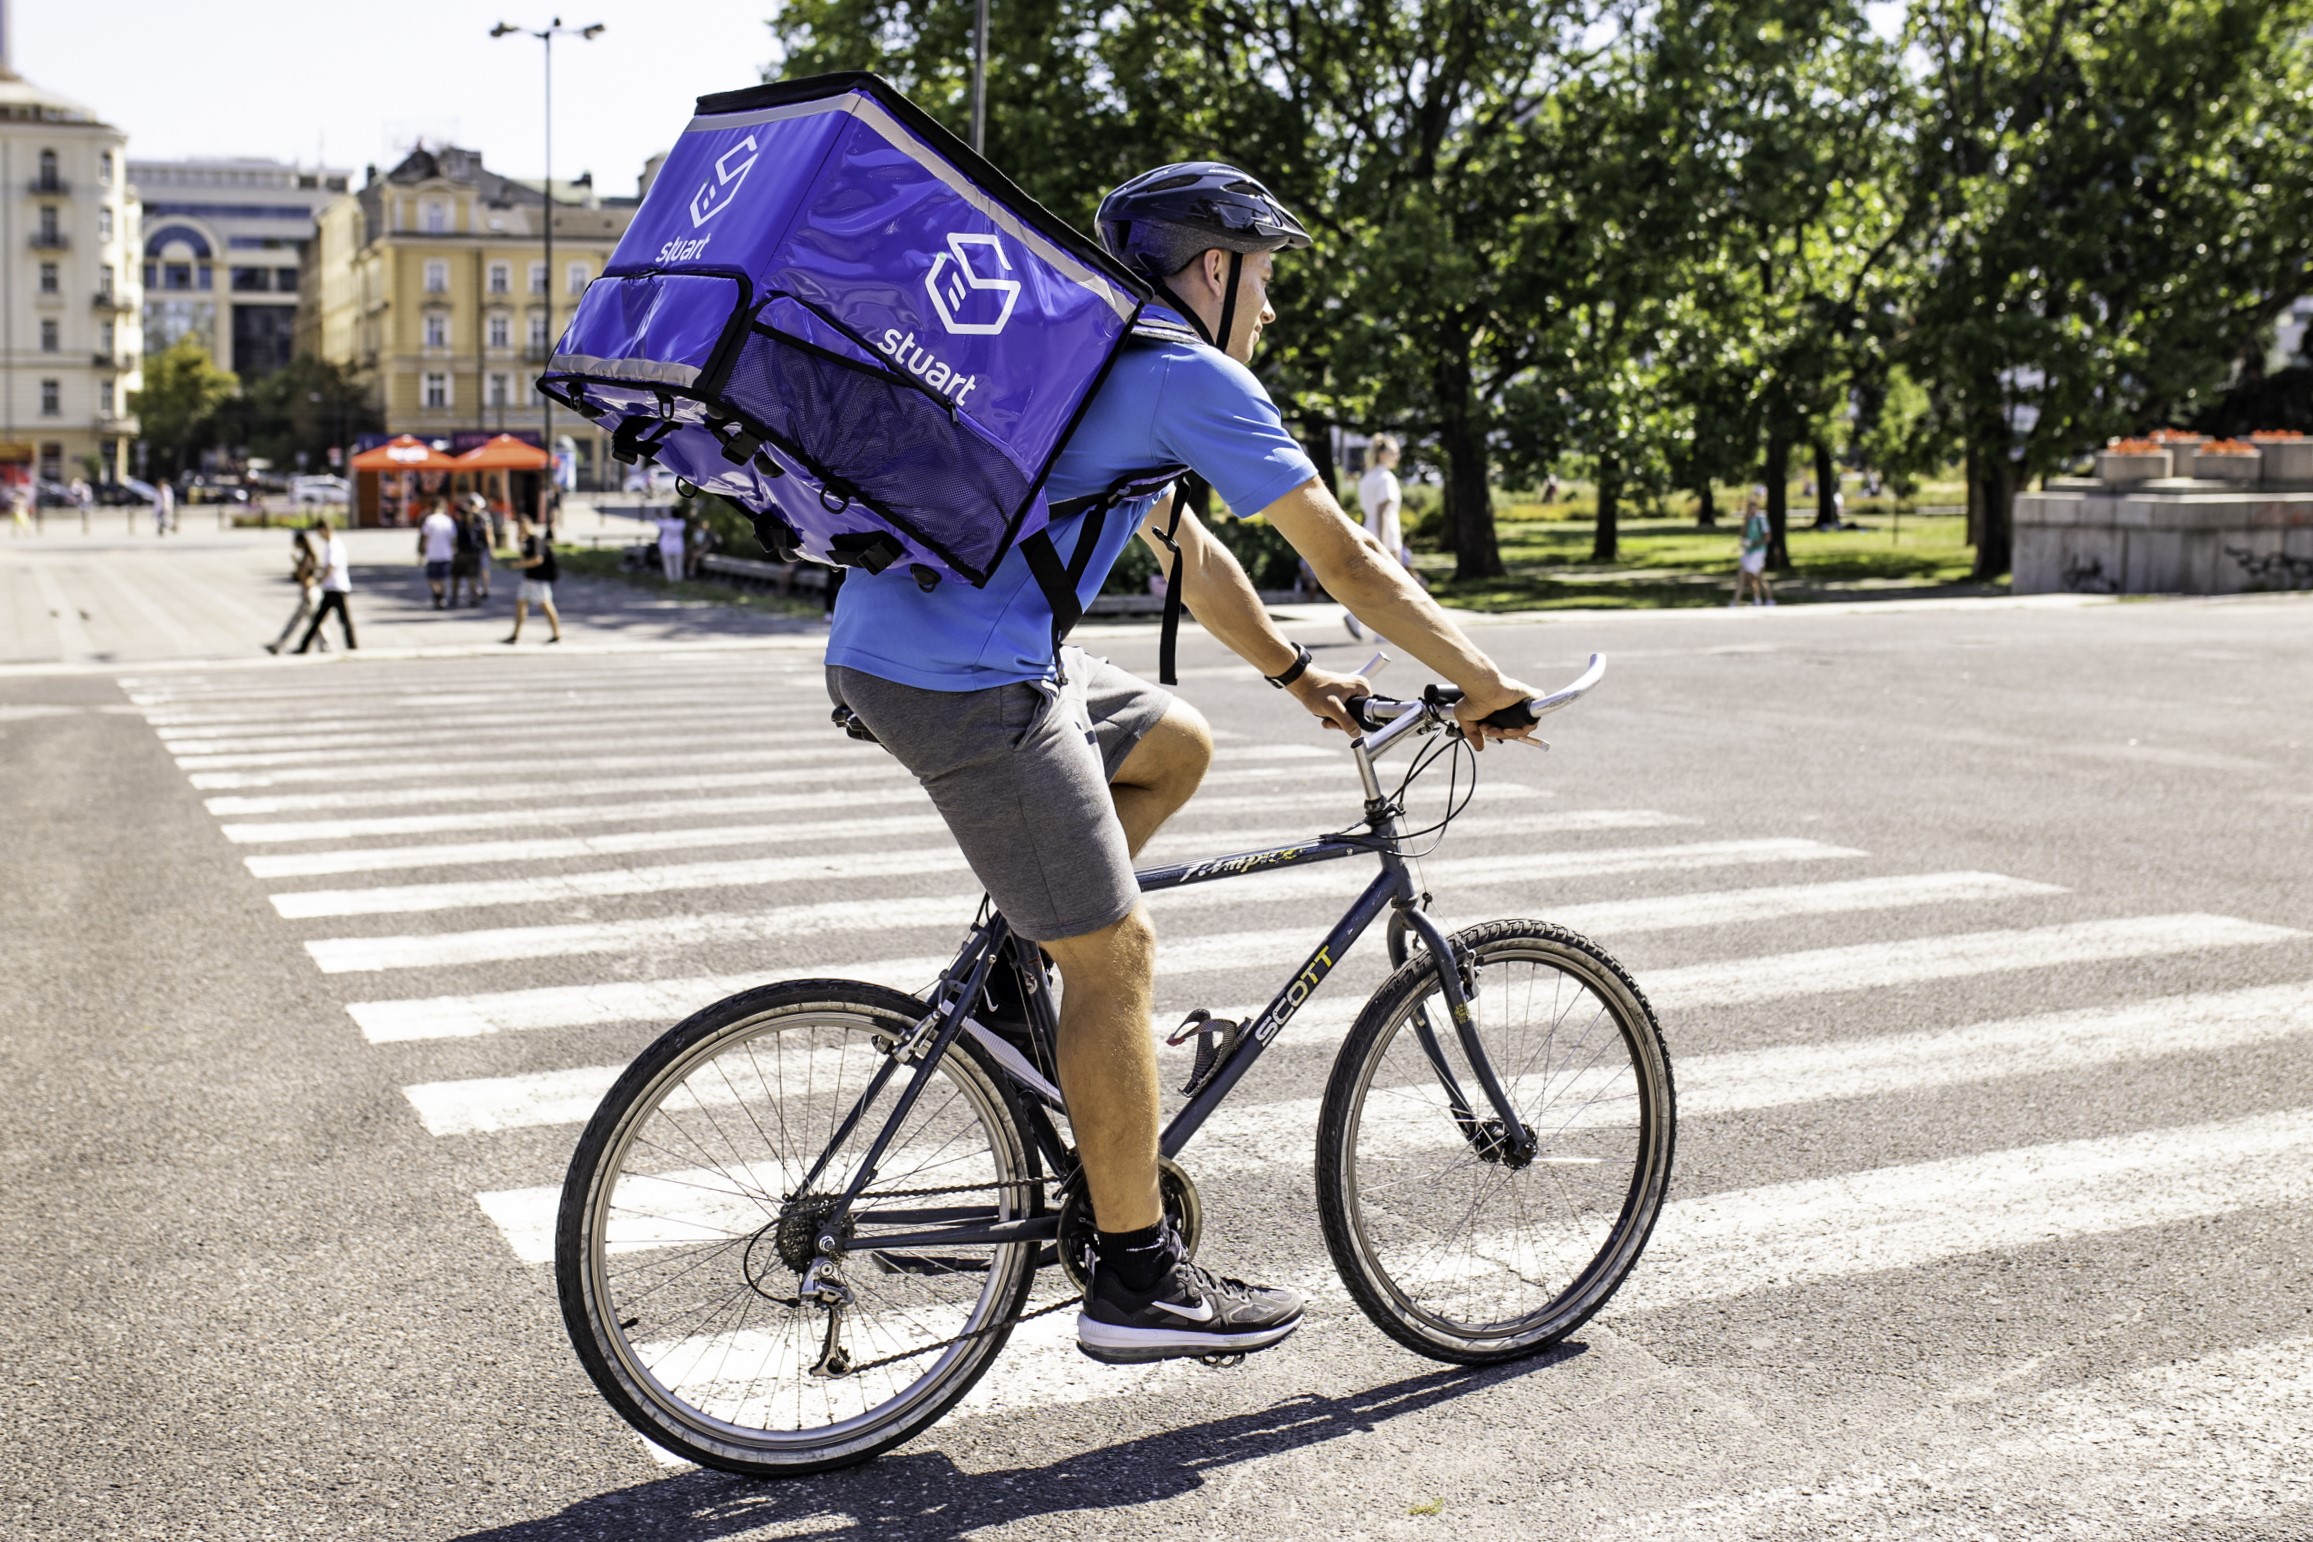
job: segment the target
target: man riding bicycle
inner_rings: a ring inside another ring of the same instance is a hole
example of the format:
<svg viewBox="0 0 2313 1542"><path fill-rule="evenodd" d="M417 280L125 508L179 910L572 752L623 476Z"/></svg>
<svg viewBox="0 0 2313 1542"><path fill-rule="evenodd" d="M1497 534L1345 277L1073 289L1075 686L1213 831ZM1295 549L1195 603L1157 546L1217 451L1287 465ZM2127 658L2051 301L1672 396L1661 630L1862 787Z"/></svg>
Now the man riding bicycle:
<svg viewBox="0 0 2313 1542"><path fill-rule="evenodd" d="M1151 1025L1155 936L1135 883L1132 857L1197 788L1213 754L1209 727L1194 707L1104 661L1056 647L1053 611L1024 551L1014 551L984 588L944 583L927 591L904 569L850 572L834 616L827 655L828 688L923 784L988 894L1017 933L1040 944L1062 976L1057 1065L1095 1221L1094 1261L1078 1323L1079 1346L1095 1358L1118 1363L1254 1351L1280 1342L1300 1324L1300 1293L1220 1278L1190 1262L1161 1209L1158 1169L1160 1101ZM1213 162L1150 171L1112 191L1098 212L1102 244L1158 289L1152 320L1178 324L1178 341L1133 340L1089 403L1043 489L1055 509L1108 494L1141 467L1187 466L1235 512L1262 514L1311 565L1326 590L1362 621L1463 690L1458 719L1471 738L1524 736L1480 721L1538 693L1503 674L1339 505L1247 364L1274 312L1267 298L1276 252L1311 245L1304 228L1250 175ZM1182 600L1206 629L1321 720L1354 734L1347 704L1368 692L1364 680L1326 670L1277 630L1233 556L1169 492L1121 504L1125 518L1055 517L1051 534L1089 604L1135 529L1166 562L1177 545Z"/></svg>

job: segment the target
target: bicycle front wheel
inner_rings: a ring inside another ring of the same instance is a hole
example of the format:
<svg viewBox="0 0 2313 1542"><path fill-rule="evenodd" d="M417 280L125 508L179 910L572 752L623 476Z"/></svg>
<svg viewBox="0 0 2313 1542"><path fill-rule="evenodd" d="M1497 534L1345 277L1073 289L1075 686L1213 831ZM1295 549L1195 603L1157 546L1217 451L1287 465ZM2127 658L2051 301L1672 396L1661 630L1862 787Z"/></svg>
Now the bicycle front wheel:
<svg viewBox="0 0 2313 1542"><path fill-rule="evenodd" d="M809 980L758 988L702 1010L648 1048L612 1089L582 1136L561 1198L556 1270L564 1319L582 1363L608 1402L652 1442L705 1465L756 1475L799 1474L861 1462L927 1428L968 1392L1000 1351L1034 1281L1034 1243L852 1248L804 1294L821 1233L867 1225L889 1232L1002 1222L1042 1210L1013 1111L975 1044L961 1039L939 1057L845 1224L831 1214L918 1068L899 1064L870 1097L871 1081L927 1008L905 993L856 982Z"/></svg>
<svg viewBox="0 0 2313 1542"><path fill-rule="evenodd" d="M1637 1261L1663 1202L1671 1170L1675 1117L1670 1064L1651 1010L1620 966L1587 939L1543 922L1501 920L1453 936L1482 1049L1539 1149L1522 1165L1504 1154L1496 1117L1462 1053L1431 954L1418 951L1380 987L1342 1044L1320 1111L1316 1176L1322 1228L1340 1277L1361 1308L1387 1335L1422 1354L1456 1363L1492 1363L1534 1354L1560 1341L1603 1307ZM1436 1063L1421 1040L1425 1025L1475 1118L1458 1120Z"/></svg>

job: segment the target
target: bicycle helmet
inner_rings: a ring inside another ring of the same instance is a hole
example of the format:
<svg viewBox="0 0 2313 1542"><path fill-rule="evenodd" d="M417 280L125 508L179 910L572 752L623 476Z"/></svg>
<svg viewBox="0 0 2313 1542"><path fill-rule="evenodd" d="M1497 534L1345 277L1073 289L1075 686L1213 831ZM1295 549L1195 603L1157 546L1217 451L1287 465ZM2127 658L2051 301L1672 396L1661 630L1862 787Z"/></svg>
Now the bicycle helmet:
<svg viewBox="0 0 2313 1542"><path fill-rule="evenodd" d="M1140 174L1114 189L1102 202L1096 215L1098 236L1107 250L1128 268L1159 284L1205 250L1218 248L1240 253L1310 248L1311 240L1303 226L1257 179L1237 167L1210 161L1171 164Z"/></svg>

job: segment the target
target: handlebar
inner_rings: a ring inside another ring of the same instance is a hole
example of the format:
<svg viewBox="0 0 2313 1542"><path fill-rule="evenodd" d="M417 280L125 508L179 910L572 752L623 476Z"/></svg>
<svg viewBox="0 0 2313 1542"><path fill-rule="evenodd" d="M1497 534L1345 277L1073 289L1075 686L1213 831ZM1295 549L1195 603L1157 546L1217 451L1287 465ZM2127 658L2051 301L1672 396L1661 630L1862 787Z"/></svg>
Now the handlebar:
<svg viewBox="0 0 2313 1542"><path fill-rule="evenodd" d="M1452 708L1460 703L1463 693L1454 686L1430 685L1419 701L1397 700L1376 696L1357 699L1349 704L1350 714L1370 736L1367 747L1373 754L1417 723L1443 723L1453 720ZM1481 721L1486 725L1507 729L1530 727L1541 718L1576 701L1600 683L1605 673L1605 657L1594 652L1584 673L1569 684L1553 692L1502 708Z"/></svg>

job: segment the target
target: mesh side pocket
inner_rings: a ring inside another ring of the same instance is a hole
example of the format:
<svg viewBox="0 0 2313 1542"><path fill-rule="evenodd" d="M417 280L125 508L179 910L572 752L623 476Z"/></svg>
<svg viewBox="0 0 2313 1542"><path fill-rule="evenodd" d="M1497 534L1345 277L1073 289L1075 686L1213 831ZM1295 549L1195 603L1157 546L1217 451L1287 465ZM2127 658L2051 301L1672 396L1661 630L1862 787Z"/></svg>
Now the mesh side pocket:
<svg viewBox="0 0 2313 1542"><path fill-rule="evenodd" d="M748 335L730 369L724 392L734 406L804 452L875 510L975 582L984 582L1000 555L1006 523L1028 498L1029 480L1003 451L984 440L923 391L893 379L838 362L759 329Z"/></svg>

